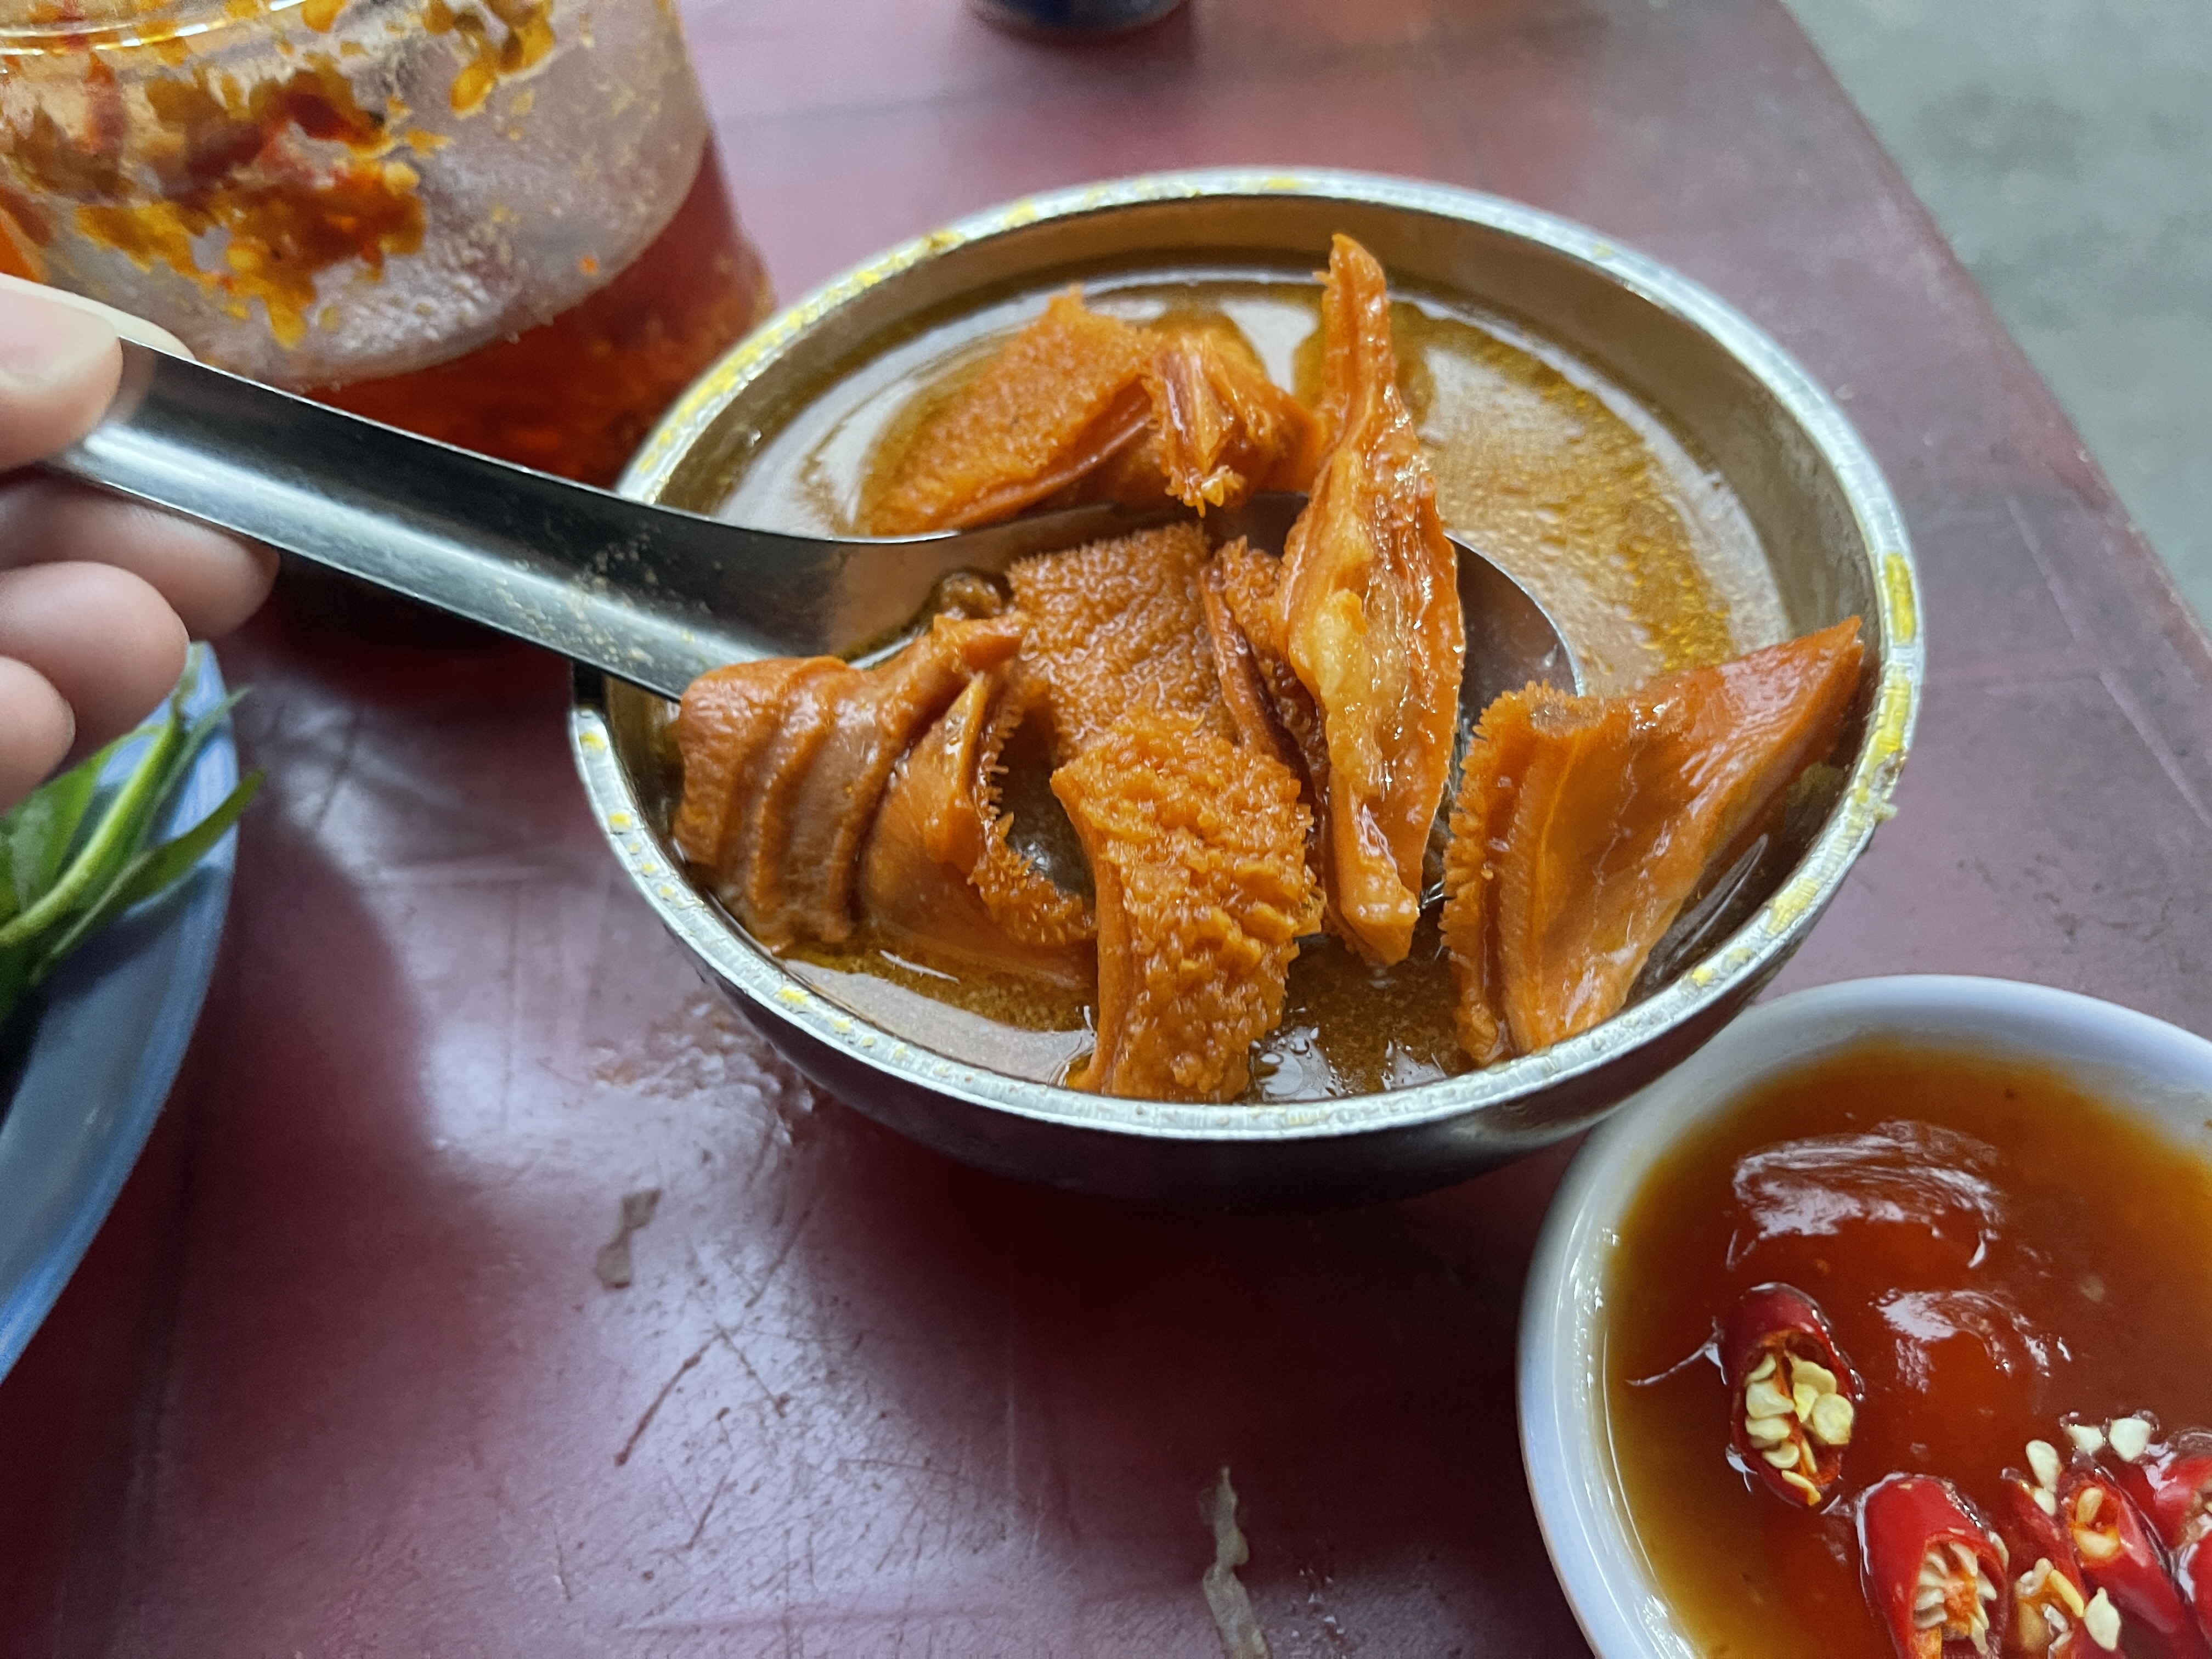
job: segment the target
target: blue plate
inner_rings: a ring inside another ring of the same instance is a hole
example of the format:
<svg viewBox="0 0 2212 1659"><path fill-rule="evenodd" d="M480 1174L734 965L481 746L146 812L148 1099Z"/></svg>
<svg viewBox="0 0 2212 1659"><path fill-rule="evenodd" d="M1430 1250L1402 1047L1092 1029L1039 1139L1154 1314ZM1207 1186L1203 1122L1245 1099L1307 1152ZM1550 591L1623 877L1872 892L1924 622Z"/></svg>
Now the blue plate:
<svg viewBox="0 0 2212 1659"><path fill-rule="evenodd" d="M177 886L127 914L70 959L54 976L13 1097L0 1118L0 1377L8 1373L52 1306L99 1229L142 1151L181 1061L207 990L226 911L234 860L234 831ZM181 784L164 833L173 836L216 808L238 781L235 748L228 720ZM198 714L219 703L225 692L211 653L204 653L187 711ZM134 744L113 762L118 772L138 752Z"/></svg>

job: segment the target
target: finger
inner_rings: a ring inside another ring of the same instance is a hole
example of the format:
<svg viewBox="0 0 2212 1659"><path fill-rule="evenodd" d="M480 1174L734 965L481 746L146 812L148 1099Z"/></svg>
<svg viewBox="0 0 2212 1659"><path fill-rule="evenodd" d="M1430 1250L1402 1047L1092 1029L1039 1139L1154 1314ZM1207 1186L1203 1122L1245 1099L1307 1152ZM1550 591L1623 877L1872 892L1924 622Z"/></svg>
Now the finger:
<svg viewBox="0 0 2212 1659"><path fill-rule="evenodd" d="M277 568L275 552L164 511L117 498L51 476L24 474L0 484L0 567L82 562L108 564L137 575L161 595L194 638L219 638L246 619L265 598Z"/></svg>
<svg viewBox="0 0 2212 1659"><path fill-rule="evenodd" d="M0 471L12 469L68 447L92 428L112 401L120 377L121 356L115 331L105 319L57 301L32 286L16 283L0 287Z"/></svg>
<svg viewBox="0 0 2212 1659"><path fill-rule="evenodd" d="M46 678L26 663L0 656L0 813L10 810L57 769L72 748L75 729L69 704Z"/></svg>
<svg viewBox="0 0 2212 1659"><path fill-rule="evenodd" d="M190 357L193 355L176 335L155 324L90 298L18 277L0 274L0 292L21 293L105 319L118 335L179 356Z"/></svg>
<svg viewBox="0 0 2212 1659"><path fill-rule="evenodd" d="M101 563L38 565L0 573L0 657L13 658L40 673L69 703L76 724L73 753L85 752L131 728L155 708L182 674L188 644L184 627L157 591L137 575Z"/></svg>

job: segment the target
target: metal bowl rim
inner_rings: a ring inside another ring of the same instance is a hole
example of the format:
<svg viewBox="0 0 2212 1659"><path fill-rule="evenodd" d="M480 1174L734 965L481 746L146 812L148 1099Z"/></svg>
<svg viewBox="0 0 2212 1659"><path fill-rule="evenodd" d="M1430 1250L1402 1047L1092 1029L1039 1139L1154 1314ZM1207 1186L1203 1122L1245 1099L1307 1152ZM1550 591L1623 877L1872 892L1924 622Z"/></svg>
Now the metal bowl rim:
<svg viewBox="0 0 2212 1659"><path fill-rule="evenodd" d="M615 754L604 714L605 676L579 666L570 720L571 743L593 815L645 899L677 937L738 994L868 1068L970 1105L1071 1128L1151 1139L1234 1144L1318 1139L1429 1125L1506 1106L1602 1067L1752 984L1809 928L1889 808L1917 717L1925 665L1917 570L1902 514L1870 453L1835 402L1771 336L1703 286L1586 227L1505 198L1425 181L1348 171L1228 168L1145 174L1020 198L906 241L833 277L778 315L710 368L663 418L616 486L626 496L659 501L680 462L735 398L827 315L897 274L971 244L1040 224L1177 200L1292 197L1347 201L1461 221L1538 245L1628 290L1709 337L1771 395L1831 469L1858 526L1879 622L1881 668L1864 735L1836 807L1791 875L1740 928L1657 993L1578 1036L1501 1065L1399 1090L1323 1100L1218 1106L1121 1099L1011 1077L943 1055L886 1030L817 993L758 947L663 854Z"/></svg>

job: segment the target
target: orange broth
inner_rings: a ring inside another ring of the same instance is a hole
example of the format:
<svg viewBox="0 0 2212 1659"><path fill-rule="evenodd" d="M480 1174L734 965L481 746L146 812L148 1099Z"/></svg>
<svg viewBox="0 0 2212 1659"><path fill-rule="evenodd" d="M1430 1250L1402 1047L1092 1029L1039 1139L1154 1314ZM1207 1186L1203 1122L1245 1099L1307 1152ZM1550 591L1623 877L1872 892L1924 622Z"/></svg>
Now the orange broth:
<svg viewBox="0 0 2212 1659"><path fill-rule="evenodd" d="M1603 369L1513 319L1432 294L1397 290L1391 313L1401 391L1434 471L1443 518L1535 592L1571 639L1592 690L1611 696L1664 673L1717 662L1790 637L1780 593L1751 518L1725 478L1660 416ZM748 454L720 514L738 521L815 533L857 532L907 448L1064 279L931 323L823 388ZM1451 1024L1455 993L1431 915L1404 962L1378 969L1334 939L1309 944L1290 967L1284 1022L1254 1046L1250 1103L1310 1100L1413 1086L1468 1069ZM823 994L929 1048L1018 1076L1053 1079L1090 1046L1085 995L902 957L861 938L848 947L800 946L790 958ZM1195 266L1096 273L1081 284L1088 305L1130 323L1212 326L1239 334L1278 384L1318 402L1321 342L1317 276ZM1014 837L1073 840L1039 774L1026 793L1039 812L1014 808Z"/></svg>
<svg viewBox="0 0 2212 1659"><path fill-rule="evenodd" d="M1887 1044L1867 1044L1759 1090L1656 1166L1623 1225L1609 1272L1604 1365L1613 1448L1630 1514L1653 1576L1700 1652L1717 1656L1815 1652L1838 1659L1889 1659L1891 1643L1861 1598L1853 1518L1857 1494L1893 1470L1942 1474L1988 1513L2005 1468L2023 1468L2028 1438L2063 1442L2058 1419L2074 1411L2098 1419L2148 1407L2169 1431L2212 1420L2212 1165L2109 1108L2055 1069ZM1820 1516L1791 1510L1732 1468L1726 1457L1730 1401L1711 1348L1717 1324L1745 1289L1771 1279L1793 1284L1820 1304L1866 1385L1837 1502Z"/></svg>

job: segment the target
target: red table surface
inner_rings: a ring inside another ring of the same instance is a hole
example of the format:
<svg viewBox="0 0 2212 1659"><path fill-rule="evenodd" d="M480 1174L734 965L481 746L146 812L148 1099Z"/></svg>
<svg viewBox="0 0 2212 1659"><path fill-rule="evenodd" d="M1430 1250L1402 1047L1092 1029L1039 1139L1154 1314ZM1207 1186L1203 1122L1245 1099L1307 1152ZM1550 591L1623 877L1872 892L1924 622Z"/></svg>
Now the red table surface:
<svg viewBox="0 0 2212 1659"><path fill-rule="evenodd" d="M245 747L271 782L246 828L225 959L189 1066L151 1150L75 1285L0 1395L0 1653L52 1655L1206 1655L1220 1650L1198 1586L1212 1548L1194 1499L1225 1463L1244 1498L1253 1597L1278 1655L1571 1654L1583 1644L1548 1571L1518 1468L1510 1372L1522 1269L1561 1152L1430 1198L1338 1213L1236 1218L1133 1212L1026 1189L947 1164L819 1097L716 1008L599 841L570 769L560 666L518 647L439 655L325 635L277 611L226 649ZM787 295L890 241L1021 191L1154 167L1298 162L1402 172L1506 193L1588 222L1703 280L1768 327L1845 402L1900 494L1923 562L1932 674L1900 805L1784 983L1910 969L2000 973L2094 992L2200 1029L2212 883L2212 658L2060 414L1805 41L1774 0L1206 0L1147 34L1075 50L994 34L948 0L698 0L686 13L740 207ZM624 1192L663 1191L623 1291L592 1273Z"/></svg>

